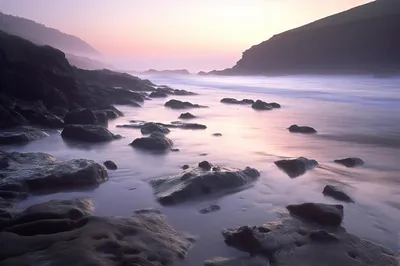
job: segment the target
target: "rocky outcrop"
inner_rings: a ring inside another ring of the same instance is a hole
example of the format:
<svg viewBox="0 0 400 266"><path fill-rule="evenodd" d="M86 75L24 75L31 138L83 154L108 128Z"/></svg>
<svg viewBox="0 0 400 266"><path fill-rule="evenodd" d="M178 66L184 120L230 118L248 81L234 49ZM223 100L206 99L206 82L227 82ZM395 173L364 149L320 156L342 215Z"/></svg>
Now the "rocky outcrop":
<svg viewBox="0 0 400 266"><path fill-rule="evenodd" d="M42 101L28 102L19 101L14 107L14 111L22 115L30 124L42 127L55 128L55 129L64 127L63 121L58 117L48 111L46 107L44 106Z"/></svg>
<svg viewBox="0 0 400 266"><path fill-rule="evenodd" d="M48 136L48 134L44 132L38 130L32 129L18 129L20 130L8 131L4 131L0 132L0 143L1 145L10 144L20 144L25 143L42 138Z"/></svg>
<svg viewBox="0 0 400 266"><path fill-rule="evenodd" d="M168 97L168 94L160 90L156 90L156 91L151 92L149 96L151 98L163 98Z"/></svg>
<svg viewBox="0 0 400 266"><path fill-rule="evenodd" d="M177 118L182 119L192 119L196 118L196 116L188 112L184 113L183 113Z"/></svg>
<svg viewBox="0 0 400 266"><path fill-rule="evenodd" d="M242 251L255 255L261 256L269 261L273 266L302 265L312 266L329 265L337 265L356 266L366 264L380 266L396 266L398 263L397 254L390 250L347 233L342 227L323 226L319 224L309 223L305 223L299 220L287 218L281 221L276 221L267 223L260 226L244 226L237 228L227 229L221 230L226 244Z"/></svg>
<svg viewBox="0 0 400 266"><path fill-rule="evenodd" d="M331 185L326 185L328 186L325 186L322 193L327 196L329 196L337 200L341 201L350 202L354 202L352 198L343 191L336 187Z"/></svg>
<svg viewBox="0 0 400 266"><path fill-rule="evenodd" d="M141 129L141 133L145 135L150 134L151 134L154 132L159 132L165 134L171 133L170 132L170 130L166 127L160 124L153 123L149 122L151 123L146 123L142 125L140 129Z"/></svg>
<svg viewBox="0 0 400 266"><path fill-rule="evenodd" d="M291 214L299 218L307 221L316 223L327 226L339 226L343 219L343 205L333 205L318 203L302 203L304 204L292 205L288 205L287 208Z"/></svg>
<svg viewBox="0 0 400 266"><path fill-rule="evenodd" d="M61 135L64 140L68 140L88 142L94 143L97 142L106 142L122 138L120 135L115 135L105 128L101 126L95 125L67 125L62 131Z"/></svg>
<svg viewBox="0 0 400 266"><path fill-rule="evenodd" d="M52 201L30 207L10 222L0 233L0 242L5 244L0 251L1 264L5 266L23 266L28 262L33 265L44 265L44 264L65 266L74 265L179 265L181 260L184 259L193 239L183 233L175 231L167 222L164 216L156 211L147 210L142 212L136 212L132 217L101 217L93 216L86 200L76 200L74 201Z"/></svg>
<svg viewBox="0 0 400 266"><path fill-rule="evenodd" d="M294 159L280 160L275 162L275 165L280 169L284 171L289 177L294 178L302 175L306 173L306 171L318 166L318 162L316 160L304 158L305 157L300 157L296 159Z"/></svg>
<svg viewBox="0 0 400 266"><path fill-rule="evenodd" d="M343 165L349 168L360 166L364 165L364 161L363 160L359 158L351 157L352 158L348 158L342 159L334 160L335 163Z"/></svg>
<svg viewBox="0 0 400 266"><path fill-rule="evenodd" d="M184 90L174 89L168 86L162 85L164 86L158 86L158 88L148 96L151 98L162 98L170 96L168 95L185 96L191 96L196 95L198 94L188 91Z"/></svg>
<svg viewBox="0 0 400 266"><path fill-rule="evenodd" d="M165 103L165 107L168 107L172 109L182 109L199 108L206 108L206 106L199 105L197 104L193 104L189 102L184 102L177 100L173 99Z"/></svg>
<svg viewBox="0 0 400 266"><path fill-rule="evenodd" d="M114 164L116 163L110 160L108 160L104 162L103 165L109 170L117 170L118 167L116 166L118 165Z"/></svg>
<svg viewBox="0 0 400 266"><path fill-rule="evenodd" d="M62 161L48 154L42 153L36 153L0 152L0 177L0 187L16 185L11 191L17 188L19 191L22 187L26 192L39 193L50 193L94 187L107 180L108 176L105 168L91 160L78 159L67 161Z"/></svg>
<svg viewBox="0 0 400 266"><path fill-rule="evenodd" d="M130 145L135 148L152 151L165 151L169 150L173 146L173 142L163 134L159 132L154 132L148 137L144 137L135 139Z"/></svg>
<svg viewBox="0 0 400 266"><path fill-rule="evenodd" d="M291 133L295 133L312 134L317 133L317 131L313 128L308 126L304 126L292 125L288 128Z"/></svg>
<svg viewBox="0 0 400 266"><path fill-rule="evenodd" d="M224 98L219 102L223 103L232 104L239 104L243 105L250 104L254 104L254 100L248 99L239 100L232 98Z"/></svg>
<svg viewBox="0 0 400 266"><path fill-rule="evenodd" d="M150 183L158 200L163 204L175 204L194 199L203 196L218 193L224 193L242 189L256 180L260 174L256 169L248 167L242 170L240 169L217 167L211 169L202 167L196 167L194 168L190 168L179 174L163 178L154 179Z"/></svg>
<svg viewBox="0 0 400 266"><path fill-rule="evenodd" d="M65 115L64 120L65 125L77 124L82 125L97 125L98 123L95 113L93 111L86 109L81 109L79 110L75 110L70 112Z"/></svg>

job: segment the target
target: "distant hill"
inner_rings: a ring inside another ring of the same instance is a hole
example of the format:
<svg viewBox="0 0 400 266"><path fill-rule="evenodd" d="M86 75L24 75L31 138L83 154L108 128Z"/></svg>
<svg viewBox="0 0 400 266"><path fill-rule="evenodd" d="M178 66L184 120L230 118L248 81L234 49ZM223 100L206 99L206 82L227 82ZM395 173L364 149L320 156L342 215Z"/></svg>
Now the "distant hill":
<svg viewBox="0 0 400 266"><path fill-rule="evenodd" d="M80 68L90 70L109 69L114 69L113 65L106 64L100 61L89 58L88 57L78 56L71 54L66 54L67 59L71 65Z"/></svg>
<svg viewBox="0 0 400 266"><path fill-rule="evenodd" d="M96 49L86 42L75 36L64 33L56 29L47 27L44 25L25 18L4 14L0 12L0 30L1 30L10 34L16 35L28 40L36 44L43 45L49 45L68 53L91 56L100 54Z"/></svg>
<svg viewBox="0 0 400 266"><path fill-rule="evenodd" d="M190 73L189 71L185 69L171 70L160 70L150 69L148 70L140 73L145 74L158 74L175 75L190 75Z"/></svg>
<svg viewBox="0 0 400 266"><path fill-rule="evenodd" d="M314 73L329 74L393 73L400 74L400 0L378 0L328 17L303 26L274 36L270 39L252 47L244 52L241 58L234 67L220 71L212 71L207 74L243 75L250 74L310 74Z"/></svg>

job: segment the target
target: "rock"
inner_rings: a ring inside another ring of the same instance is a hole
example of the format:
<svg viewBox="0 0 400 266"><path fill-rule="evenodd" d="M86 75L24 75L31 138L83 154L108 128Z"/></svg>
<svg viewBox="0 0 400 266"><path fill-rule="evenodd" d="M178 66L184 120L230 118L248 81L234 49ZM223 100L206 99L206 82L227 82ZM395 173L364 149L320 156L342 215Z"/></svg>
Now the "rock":
<svg viewBox="0 0 400 266"><path fill-rule="evenodd" d="M331 185L328 185L324 187L323 192L324 195L329 196L337 200L341 201L350 202L354 202L352 198L344 192L340 190L340 189L336 187Z"/></svg>
<svg viewBox="0 0 400 266"><path fill-rule="evenodd" d="M318 162L316 160L304 158L305 157L300 157L296 159L280 160L275 162L275 165L280 169L284 171L289 177L294 178L302 175L306 173L306 171L318 166Z"/></svg>
<svg viewBox="0 0 400 266"><path fill-rule="evenodd" d="M170 130L162 125L154 123L146 123L141 126L141 133L145 135L150 134L154 132L158 132L161 133L166 134L170 133Z"/></svg>
<svg viewBox="0 0 400 266"><path fill-rule="evenodd" d="M14 110L13 109L13 108L6 105L2 105L1 100L0 102L0 129L10 128L26 124L27 120L19 113Z"/></svg>
<svg viewBox="0 0 400 266"><path fill-rule="evenodd" d="M0 233L0 243L7 243L7 247L3 245L0 254L1 264L5 266L24 266L28 261L30 265L56 265L60 266L79 265L180 265L180 260L184 259L193 239L182 233L175 231L167 222L164 216L156 212L148 211L149 212L136 213L130 217L105 217L87 216L77 220L69 219L41 219L6 228L6 230ZM50 213L59 214L59 209L52 209Z"/></svg>
<svg viewBox="0 0 400 266"><path fill-rule="evenodd" d="M182 168L184 170L191 168L188 166L190 165L185 164L187 165L183 165Z"/></svg>
<svg viewBox="0 0 400 266"><path fill-rule="evenodd" d="M149 96L151 98L163 98L168 97L168 94L160 90L156 90L156 91L151 92Z"/></svg>
<svg viewBox="0 0 400 266"><path fill-rule="evenodd" d="M207 126L205 125L200 124L196 123L185 123L178 121L174 121L176 122L172 122L171 125L164 125L170 127L183 129L198 130L202 130L207 128Z"/></svg>
<svg viewBox="0 0 400 266"><path fill-rule="evenodd" d="M163 134L159 132L154 132L148 137L144 137L135 139L130 145L136 148L153 151L164 151L168 150L173 146L173 142Z"/></svg>
<svg viewBox="0 0 400 266"><path fill-rule="evenodd" d="M114 110L109 109L99 110L94 111L95 115L98 112L104 112L106 115L108 119L114 119L118 118L118 117L123 115L122 112L118 111L115 107Z"/></svg>
<svg viewBox="0 0 400 266"><path fill-rule="evenodd" d="M132 107L141 107L141 105L135 101L130 99L118 99L115 103L115 104L122 105L128 105Z"/></svg>
<svg viewBox="0 0 400 266"><path fill-rule="evenodd" d="M98 122L95 115L93 111L86 109L78 109L80 110L75 110L70 112L65 115L64 120L65 125L77 124L82 125L96 125L99 123Z"/></svg>
<svg viewBox="0 0 400 266"><path fill-rule="evenodd" d="M281 105L275 102L271 102L273 103L268 103L269 105L276 109L279 108L281 108Z"/></svg>
<svg viewBox="0 0 400 266"><path fill-rule="evenodd" d="M117 170L118 167L117 166L113 161L109 160L106 161L102 164L109 170Z"/></svg>
<svg viewBox="0 0 400 266"><path fill-rule="evenodd" d="M9 131L11 132L0 132L0 143L1 145L10 144L18 144L25 143L42 138L48 136L46 133L38 130L30 129L32 130L24 130L20 132L16 131L16 132Z"/></svg>
<svg viewBox="0 0 400 266"><path fill-rule="evenodd" d="M301 219L327 226L339 226L343 219L343 205L333 205L318 203L302 203L304 204L292 205L288 205L287 208L291 214L296 216Z"/></svg>
<svg viewBox="0 0 400 266"><path fill-rule="evenodd" d="M62 139L96 143L94 142L105 142L114 140L122 138L121 136L112 134L109 130L101 126L95 125L67 125L62 132L61 135L64 138Z"/></svg>
<svg viewBox="0 0 400 266"><path fill-rule="evenodd" d="M53 107L49 109L50 112L59 117L63 117L62 118L69 112L66 108L57 106L53 106Z"/></svg>
<svg viewBox="0 0 400 266"><path fill-rule="evenodd" d="M108 118L106 113L104 112L97 111L93 113L95 113L96 120L99 125L106 127L108 126Z"/></svg>
<svg viewBox="0 0 400 266"><path fill-rule="evenodd" d="M174 109L181 109L198 108L206 108L206 106L202 106L197 104L193 104L189 102L184 102L177 100L173 99L165 103L165 107L168 107Z"/></svg>
<svg viewBox="0 0 400 266"><path fill-rule="evenodd" d="M255 257L241 258L225 258L219 257L209 260L205 261L204 265L207 266L270 266L270 265L267 259L257 256L253 256Z"/></svg>
<svg viewBox="0 0 400 266"><path fill-rule="evenodd" d="M293 133L298 133L309 134L313 134L318 132L313 128L308 126L304 126L292 125L289 127L289 131Z"/></svg>
<svg viewBox="0 0 400 266"><path fill-rule="evenodd" d="M212 164L211 164L207 161L203 161L199 163L198 166L200 168L207 171L210 170L211 170L212 166Z"/></svg>
<svg viewBox="0 0 400 266"><path fill-rule="evenodd" d="M221 168L217 171L205 171L201 168L186 169L183 173L163 178L154 179L150 183L158 200L163 204L176 204L206 195L225 192L230 192L243 189L257 179L260 174L256 169L248 167L243 170L230 168Z"/></svg>
<svg viewBox="0 0 400 266"><path fill-rule="evenodd" d="M271 105L263 101L259 100L257 100L251 107L256 110L271 110L275 108Z"/></svg>
<svg viewBox="0 0 400 266"><path fill-rule="evenodd" d="M362 159L353 157L352 158L348 158L336 160L334 160L335 163L343 165L349 168L360 166L364 165L364 161Z"/></svg>
<svg viewBox="0 0 400 266"><path fill-rule="evenodd" d="M159 86L156 90L157 93L161 93L168 95L189 96L196 95L198 94L189 91L176 89L173 89L167 86L163 85L161 86ZM161 95L163 94L159 94Z"/></svg>
<svg viewBox="0 0 400 266"><path fill-rule="evenodd" d="M255 226L245 226L237 228L221 230L227 244L236 248L254 255L262 256L268 258L276 266L302 265L313 266L323 266L327 265L332 266L340 265L353 266L365 265L388 266L397 266L396 254L392 251L347 233L344 228L338 227L333 228L329 227L322 229L320 225L305 223L296 219L286 219L282 221L276 221L264 224L262 228L269 230L262 230Z"/></svg>
<svg viewBox="0 0 400 266"><path fill-rule="evenodd" d="M199 213L203 214L207 214L207 213L219 211L222 208L218 205L211 205L207 207L200 210Z"/></svg>
<svg viewBox="0 0 400 266"><path fill-rule="evenodd" d="M171 149L172 152L179 152L181 150L177 148L174 149Z"/></svg>
<svg viewBox="0 0 400 266"><path fill-rule="evenodd" d="M213 133L212 135L216 137L220 137L223 135L220 133Z"/></svg>
<svg viewBox="0 0 400 266"><path fill-rule="evenodd" d="M27 192L38 193L52 193L60 191L64 191L95 187L108 179L108 174L104 167L91 160L78 159L67 161L61 161L51 155L43 153L23 153L13 152L9 153L4 151L0 153L0 161L8 161L8 166L0 168L0 175L2 178L0 183L2 186L8 184L18 184L22 187L25 187Z"/></svg>
<svg viewBox="0 0 400 266"><path fill-rule="evenodd" d="M248 99L244 99L239 101L239 100L232 98L224 98L219 102L223 103L232 104L254 104L254 100Z"/></svg>
<svg viewBox="0 0 400 266"><path fill-rule="evenodd" d="M179 119L192 119L196 118L196 116L188 112L184 113L182 113L179 117Z"/></svg>

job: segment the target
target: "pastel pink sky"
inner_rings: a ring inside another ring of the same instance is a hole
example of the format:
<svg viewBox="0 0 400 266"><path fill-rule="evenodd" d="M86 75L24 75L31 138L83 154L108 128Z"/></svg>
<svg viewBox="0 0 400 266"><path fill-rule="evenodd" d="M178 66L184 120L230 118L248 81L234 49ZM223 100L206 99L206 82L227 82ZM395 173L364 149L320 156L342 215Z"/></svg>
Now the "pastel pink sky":
<svg viewBox="0 0 400 266"><path fill-rule="evenodd" d="M252 46L270 38L275 34L371 1L367 0L111 0L0 0L0 11L34 20L67 33L75 35L90 43L104 55L107 59L121 68L142 70L150 68L163 69L172 69L185 68L191 71L220 69L233 66L241 57L241 53Z"/></svg>

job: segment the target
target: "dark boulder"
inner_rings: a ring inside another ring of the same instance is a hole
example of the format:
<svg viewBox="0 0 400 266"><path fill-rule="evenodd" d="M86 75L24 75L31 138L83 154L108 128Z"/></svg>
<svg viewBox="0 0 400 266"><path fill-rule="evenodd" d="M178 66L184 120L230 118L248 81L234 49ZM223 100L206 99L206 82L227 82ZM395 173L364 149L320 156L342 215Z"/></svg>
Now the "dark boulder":
<svg viewBox="0 0 400 266"><path fill-rule="evenodd" d="M95 115L93 111L86 109L78 109L80 110L75 110L70 112L65 115L64 120L65 125L69 125L73 124L80 125L96 125L99 123L98 122Z"/></svg>
<svg viewBox="0 0 400 266"><path fill-rule="evenodd" d="M163 134L159 132L154 132L148 137L144 137L135 139L130 145L135 148L147 150L152 151L165 151L169 150L173 146L173 142Z"/></svg>
<svg viewBox="0 0 400 266"><path fill-rule="evenodd" d="M198 108L205 108L206 106L199 105L197 104L193 104L189 102L184 102L177 100L173 99L165 103L165 107L168 107L172 109L181 109Z"/></svg>
<svg viewBox="0 0 400 266"><path fill-rule="evenodd" d="M150 134L154 132L159 132L165 134L171 133L170 132L170 130L162 125L161 124L153 123L149 122L151 123L146 123L141 126L141 133L145 135Z"/></svg>
<svg viewBox="0 0 400 266"><path fill-rule="evenodd" d="M168 97L168 94L161 90L158 90L151 92L149 96L151 98L163 98Z"/></svg>
<svg viewBox="0 0 400 266"><path fill-rule="evenodd" d="M288 128L290 132L295 133L312 134L317 133L317 131L313 128L308 126L304 126L292 125Z"/></svg>
<svg viewBox="0 0 400 266"><path fill-rule="evenodd" d="M275 165L280 169L284 171L289 177L294 178L302 175L306 173L306 171L318 166L318 162L316 160L304 158L305 157L300 157L296 159L294 159L280 160L275 162Z"/></svg>
<svg viewBox="0 0 400 266"><path fill-rule="evenodd" d="M180 174L152 180L150 183L158 200L163 204L175 204L180 203L206 195L226 193L243 189L256 180L260 174L256 169L248 167L243 170L239 169L219 167L217 171L212 170L206 171L198 166L184 171Z"/></svg>
<svg viewBox="0 0 400 266"><path fill-rule="evenodd" d="M184 170L186 170L190 168L189 165L185 164L187 165L183 165L182 168Z"/></svg>
<svg viewBox="0 0 400 266"><path fill-rule="evenodd" d="M304 204L292 205L288 205L287 208L291 214L299 218L310 222L314 222L322 225L329 226L339 226L343 219L343 205L333 205L318 203L302 203Z"/></svg>
<svg viewBox="0 0 400 266"><path fill-rule="evenodd" d="M259 100L257 100L251 107L256 110L270 110L274 109L271 105L263 101Z"/></svg>
<svg viewBox="0 0 400 266"><path fill-rule="evenodd" d="M109 170L117 170L118 167L117 166L113 161L109 160L106 161L102 164Z"/></svg>
<svg viewBox="0 0 400 266"><path fill-rule="evenodd" d="M315 230L310 232L309 235L310 239L316 242L326 242L337 241L339 240L337 236L335 234L327 232L326 230L320 229L319 230Z"/></svg>
<svg viewBox="0 0 400 266"><path fill-rule="evenodd" d="M196 116L188 112L184 113L182 113L179 117L179 119L192 119L196 118Z"/></svg>
<svg viewBox="0 0 400 266"><path fill-rule="evenodd" d="M349 168L360 166L364 165L364 161L363 160L359 158L351 157L352 158L348 158L336 160L334 161L335 163L343 165Z"/></svg>
<svg viewBox="0 0 400 266"><path fill-rule="evenodd" d="M198 166L200 168L204 170L208 170L207 171L211 170L212 166L212 164L207 161L203 161L199 163Z"/></svg>
<svg viewBox="0 0 400 266"><path fill-rule="evenodd" d="M344 192L338 188L334 186L330 185L328 185L324 187L323 192L324 195L329 196L337 200L341 201L350 202L354 202L352 198Z"/></svg>
<svg viewBox="0 0 400 266"><path fill-rule="evenodd" d="M222 234L224 238L227 245L232 246L242 251L248 252L252 255L257 254L260 250L262 246L260 242L260 237L261 235L256 226L240 226L242 227L231 229L223 229Z"/></svg>
<svg viewBox="0 0 400 266"><path fill-rule="evenodd" d="M105 142L110 141L121 138L121 136L112 134L109 130L101 126L95 125L67 125L62 132L61 135L65 140L71 140L89 142Z"/></svg>
<svg viewBox="0 0 400 266"><path fill-rule="evenodd" d="M281 105L275 102L270 102L272 103L268 103L269 105L276 109L281 108Z"/></svg>

